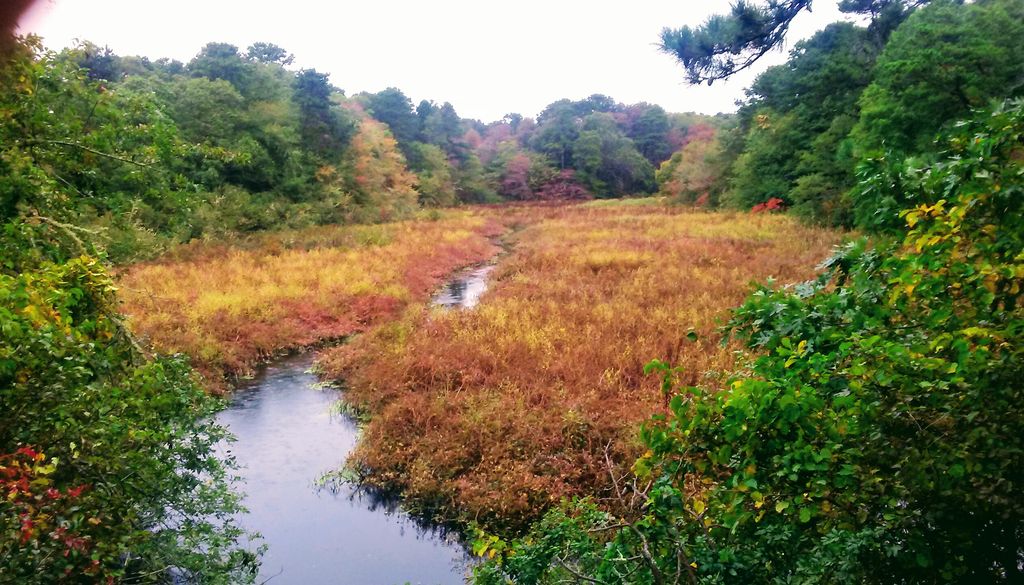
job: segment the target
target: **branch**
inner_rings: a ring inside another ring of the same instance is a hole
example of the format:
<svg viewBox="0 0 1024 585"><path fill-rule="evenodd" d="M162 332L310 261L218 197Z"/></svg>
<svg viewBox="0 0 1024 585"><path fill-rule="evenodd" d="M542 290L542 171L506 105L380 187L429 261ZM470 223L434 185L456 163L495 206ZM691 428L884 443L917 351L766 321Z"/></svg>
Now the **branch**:
<svg viewBox="0 0 1024 585"><path fill-rule="evenodd" d="M39 221L45 223L58 229L74 241L81 253L88 254L88 249L85 244L75 233L77 231L95 236L99 234L91 230L70 224L60 222L51 218L40 215L34 212L30 217Z"/></svg>
<svg viewBox="0 0 1024 585"><path fill-rule="evenodd" d="M80 149L96 155L146 168L150 168L151 165L115 155L96 150L74 142L59 140L34 140L29 143L53 144L56 145L72 147Z"/></svg>
<svg viewBox="0 0 1024 585"><path fill-rule="evenodd" d="M750 67L768 52L782 43L794 18L805 9L810 10L812 0L770 0L767 6L760 7L747 2L737 2L728 16L713 16L695 29L685 27L675 30L667 28L662 31L660 50L676 57L687 71L689 83L694 85L706 82L710 85L716 80L725 79Z"/></svg>
<svg viewBox="0 0 1024 585"><path fill-rule="evenodd" d="M641 546L641 555L645 563L650 570L653 581L655 585L661 585L665 584L664 577L653 556L650 549L649 543L646 537L634 524L626 522L626 527L640 540ZM621 505L625 506L625 500L614 472L614 468L610 458L609 452L611 443L610 442L606 445L604 454L606 463L613 485L615 491Z"/></svg>
<svg viewBox="0 0 1024 585"><path fill-rule="evenodd" d="M601 585L606 585L603 581L593 578L588 577L583 575L569 567L563 559L559 557L555 557L561 567L567 571L575 577L580 580Z"/></svg>

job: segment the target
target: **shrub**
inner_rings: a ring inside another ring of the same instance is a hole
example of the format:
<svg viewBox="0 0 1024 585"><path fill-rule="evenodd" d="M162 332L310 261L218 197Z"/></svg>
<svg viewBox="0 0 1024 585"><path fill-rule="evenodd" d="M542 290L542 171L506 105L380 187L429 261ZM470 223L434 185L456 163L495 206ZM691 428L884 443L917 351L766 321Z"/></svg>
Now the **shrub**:
<svg viewBox="0 0 1024 585"><path fill-rule="evenodd" d="M0 409L4 413L0 434L0 581L26 583L109 581L165 582L173 571L187 580L201 575L204 583L225 583L249 580L254 574L256 556L237 547L242 532L228 519L239 510L238 498L229 491L229 469L213 455L212 447L226 435L209 416L217 406L194 382L188 365L181 357L147 358L138 351L114 314L114 285L97 260L83 256L61 264L47 263L21 268L16 275L0 273Z"/></svg>

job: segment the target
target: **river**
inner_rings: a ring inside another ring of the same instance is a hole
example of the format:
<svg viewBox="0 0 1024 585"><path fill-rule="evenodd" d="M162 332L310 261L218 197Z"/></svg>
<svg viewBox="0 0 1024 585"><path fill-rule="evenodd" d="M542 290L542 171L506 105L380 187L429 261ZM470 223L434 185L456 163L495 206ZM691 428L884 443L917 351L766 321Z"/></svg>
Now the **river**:
<svg viewBox="0 0 1024 585"><path fill-rule="evenodd" d="M228 447L238 463L248 513L240 520L243 527L260 533L268 549L263 558L259 581L269 580L274 584L399 585L403 584L442 585L464 583L470 561L464 547L453 535L421 525L394 505L345 484L322 484L321 477L340 468L358 439L358 427L351 418L338 412L339 392L319 386L316 377L309 371L314 355L307 353L278 360L263 369L254 379L239 386L229 406L217 416L238 440ZM452 308L473 308L486 288L486 280L492 265L465 270L452 279L433 300L436 305Z"/></svg>

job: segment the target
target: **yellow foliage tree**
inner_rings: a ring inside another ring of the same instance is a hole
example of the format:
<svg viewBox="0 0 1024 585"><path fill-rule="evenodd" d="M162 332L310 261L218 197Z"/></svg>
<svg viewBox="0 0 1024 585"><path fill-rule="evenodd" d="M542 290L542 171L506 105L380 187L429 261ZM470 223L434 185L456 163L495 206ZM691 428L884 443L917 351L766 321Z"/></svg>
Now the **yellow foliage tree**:
<svg viewBox="0 0 1024 585"><path fill-rule="evenodd" d="M716 136L705 139L692 140L661 165L656 174L660 194L668 197L680 203L703 205L711 203L712 189L722 173L722 166L719 162L721 147Z"/></svg>
<svg viewBox="0 0 1024 585"><path fill-rule="evenodd" d="M418 206L417 180L415 174L408 170L404 156L399 150L396 142L385 125L367 117L362 120L345 156L344 165L351 182L350 190L363 215L362 220L384 221L405 217L411 214Z"/></svg>

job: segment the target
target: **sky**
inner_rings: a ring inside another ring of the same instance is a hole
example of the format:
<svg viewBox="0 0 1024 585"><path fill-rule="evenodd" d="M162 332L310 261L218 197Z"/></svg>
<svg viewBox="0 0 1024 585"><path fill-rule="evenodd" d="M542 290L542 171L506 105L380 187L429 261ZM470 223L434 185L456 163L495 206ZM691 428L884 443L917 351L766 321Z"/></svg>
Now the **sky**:
<svg viewBox="0 0 1024 585"><path fill-rule="evenodd" d="M728 113L760 70L785 61L785 52L797 41L841 18L834 0L817 0L813 12L800 15L792 26L785 51L772 52L751 69L715 85L688 86L681 66L656 48L662 28L699 25L708 15L729 11L729 0L634 0L626 2L563 0L378 0L346 1L290 0L283 2L250 0L41 0L21 18L19 32L40 34L49 48L60 49L79 39L111 47L117 54L189 60L208 42L229 42L243 50L255 41L272 42L295 54L295 67L313 68L330 74L331 82L351 94L397 86L413 100L450 101L461 116L490 122L514 111L533 118L548 104L561 98L580 99L599 92L624 103L649 102L673 112Z"/></svg>

